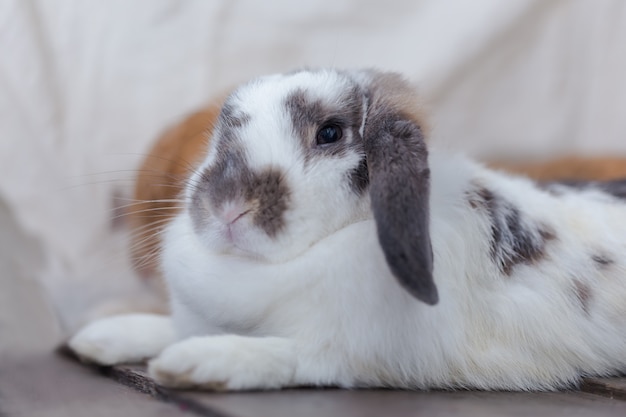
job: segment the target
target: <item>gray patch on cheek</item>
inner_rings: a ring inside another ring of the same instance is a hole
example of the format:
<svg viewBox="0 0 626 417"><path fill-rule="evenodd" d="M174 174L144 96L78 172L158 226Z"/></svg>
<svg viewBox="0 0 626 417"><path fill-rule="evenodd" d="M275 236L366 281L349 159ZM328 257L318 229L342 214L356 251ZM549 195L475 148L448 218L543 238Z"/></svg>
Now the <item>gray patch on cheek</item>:
<svg viewBox="0 0 626 417"><path fill-rule="evenodd" d="M246 185L251 182L253 176L247 165L244 151L232 148L227 151L218 146L218 155L215 163L202 174L199 187L203 188L211 202L223 202L236 199L245 196Z"/></svg>
<svg viewBox="0 0 626 417"><path fill-rule="evenodd" d="M269 237L276 237L279 232L285 227L285 213L289 206L291 194L282 173L275 169L268 169L256 175L255 175L248 189L247 198L255 208L254 211L254 224L263 230Z"/></svg>
<svg viewBox="0 0 626 417"><path fill-rule="evenodd" d="M468 202L473 209L482 211L488 219L491 227L490 254L492 259L503 273L510 277L515 266L521 264L535 264L546 257L546 247L548 242L556 239L556 235L552 228L542 223L533 222L525 218L524 214L515 206L485 187L479 186L468 193Z"/></svg>
<svg viewBox="0 0 626 417"><path fill-rule="evenodd" d="M193 184L194 190L191 196L191 202L189 208L190 215L196 232L203 230L207 225L207 220L210 215L211 209L227 201L237 200L245 197L244 185L250 183L252 175L246 164L245 157L242 150L226 153L218 149L217 162L210 167L204 170L195 184Z"/></svg>
<svg viewBox="0 0 626 417"><path fill-rule="evenodd" d="M243 145L238 137L235 129L225 127L220 124L215 131L212 142L215 147L215 162L209 167L205 168L194 185L194 190L191 197L190 214L196 230L203 230L207 223L207 219L212 209L227 201L240 200L245 198L246 185L252 181L252 173L248 167L246 154Z"/></svg>
<svg viewBox="0 0 626 417"><path fill-rule="evenodd" d="M274 169L267 169L259 173L252 172L246 163L245 158L239 151L218 156L217 162L203 173L191 198L190 213L194 226L198 230L202 230L206 225L211 208L218 207L230 201L244 200L250 208L253 224L261 229L269 236L273 238L286 226L285 213L289 207L291 193L281 172Z"/></svg>

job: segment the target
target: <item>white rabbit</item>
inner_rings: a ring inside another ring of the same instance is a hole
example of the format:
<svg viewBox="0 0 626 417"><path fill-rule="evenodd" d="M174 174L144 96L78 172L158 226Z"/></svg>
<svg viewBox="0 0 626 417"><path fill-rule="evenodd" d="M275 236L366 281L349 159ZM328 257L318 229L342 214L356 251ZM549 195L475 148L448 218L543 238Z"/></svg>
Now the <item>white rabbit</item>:
<svg viewBox="0 0 626 417"><path fill-rule="evenodd" d="M551 390L575 385L583 375L611 375L626 371L626 182L575 184L540 184L487 169L462 157L427 152L415 90L397 74L372 71L310 70L259 78L240 87L227 99L212 138L208 155L188 181L185 197L186 207L165 230L161 266L170 289L171 318L146 315L117 316L92 323L70 340L70 347L84 359L107 364L150 359L149 374L165 386L235 390L268 389L304 385L333 385L342 387L471 388L498 390Z"/></svg>

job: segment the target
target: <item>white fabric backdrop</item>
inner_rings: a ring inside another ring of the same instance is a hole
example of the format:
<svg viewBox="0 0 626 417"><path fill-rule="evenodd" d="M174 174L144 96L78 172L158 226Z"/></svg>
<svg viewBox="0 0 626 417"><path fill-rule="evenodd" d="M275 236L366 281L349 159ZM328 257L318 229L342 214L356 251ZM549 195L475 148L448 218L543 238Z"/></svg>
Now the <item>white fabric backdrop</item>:
<svg viewBox="0 0 626 417"><path fill-rule="evenodd" d="M485 158L536 158L569 153L626 154L626 47L626 3L622 0L390 0L386 1L324 0L313 2L234 0L110 0L0 0L0 199L11 212L18 226L38 240L46 255L46 263L38 277L50 293L66 325L73 328L97 299L140 291L125 260L124 235L111 230L111 209L115 195L128 196L134 170L152 140L168 125L224 89L256 75L304 66L375 67L403 72L418 84L431 108L434 131L432 143ZM10 241L1 246L11 251Z"/></svg>

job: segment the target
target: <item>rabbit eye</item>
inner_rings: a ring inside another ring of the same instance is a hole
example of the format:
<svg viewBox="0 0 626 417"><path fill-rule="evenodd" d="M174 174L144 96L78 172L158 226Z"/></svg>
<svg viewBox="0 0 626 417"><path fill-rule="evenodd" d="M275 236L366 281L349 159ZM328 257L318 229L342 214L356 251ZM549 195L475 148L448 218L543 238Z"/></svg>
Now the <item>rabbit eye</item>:
<svg viewBox="0 0 626 417"><path fill-rule="evenodd" d="M342 129L338 126L333 124L329 124L321 127L318 131L316 137L316 141L317 145L321 145L330 144L338 141L342 138L343 134Z"/></svg>

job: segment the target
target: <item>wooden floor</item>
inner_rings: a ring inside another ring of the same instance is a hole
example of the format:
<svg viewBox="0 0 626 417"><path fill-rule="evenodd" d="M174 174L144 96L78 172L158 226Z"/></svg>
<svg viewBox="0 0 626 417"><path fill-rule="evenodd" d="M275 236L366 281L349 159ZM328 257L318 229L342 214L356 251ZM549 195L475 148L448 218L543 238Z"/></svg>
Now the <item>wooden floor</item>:
<svg viewBox="0 0 626 417"><path fill-rule="evenodd" d="M269 392L227 393L205 393L166 390L154 384L141 367L116 367L99 369L103 374L118 382L158 399L172 403L201 415L262 416L391 416L503 416L507 415L522 416L567 416L582 415L605 416L626 416L626 379L606 379L590 380L579 391L552 393L518 393L504 392L500 393L468 391L446 392L439 391L421 392L390 390L297 389Z"/></svg>
<svg viewBox="0 0 626 417"><path fill-rule="evenodd" d="M418 392L385 390L298 389L272 392L214 393L166 390L157 386L139 369L126 367L106 368L89 367L57 354L49 352L29 355L3 363L0 378L0 416L44 416L96 416L229 416L233 417L332 416L354 417L373 416L463 416L467 417L510 416L614 416L626 416L626 384L622 381L622 388L616 385L613 399L609 391L603 390L600 395L586 392L532 393L496 393L467 391L453 392Z"/></svg>
<svg viewBox="0 0 626 417"><path fill-rule="evenodd" d="M257 416L279 417L286 416L360 416L479 416L483 417L494 416L626 416L626 379L589 379L581 391L550 393L420 392L389 390L354 391L333 389L301 389L270 392L226 393L208 393L173 391L158 387L137 367L96 368L83 365L54 349L64 341L54 314L32 276L41 261L36 245L7 222L0 200L0 232L3 243L10 241L12 252L0 247L0 350L0 417L25 417L176 416L228 416L232 417Z"/></svg>

